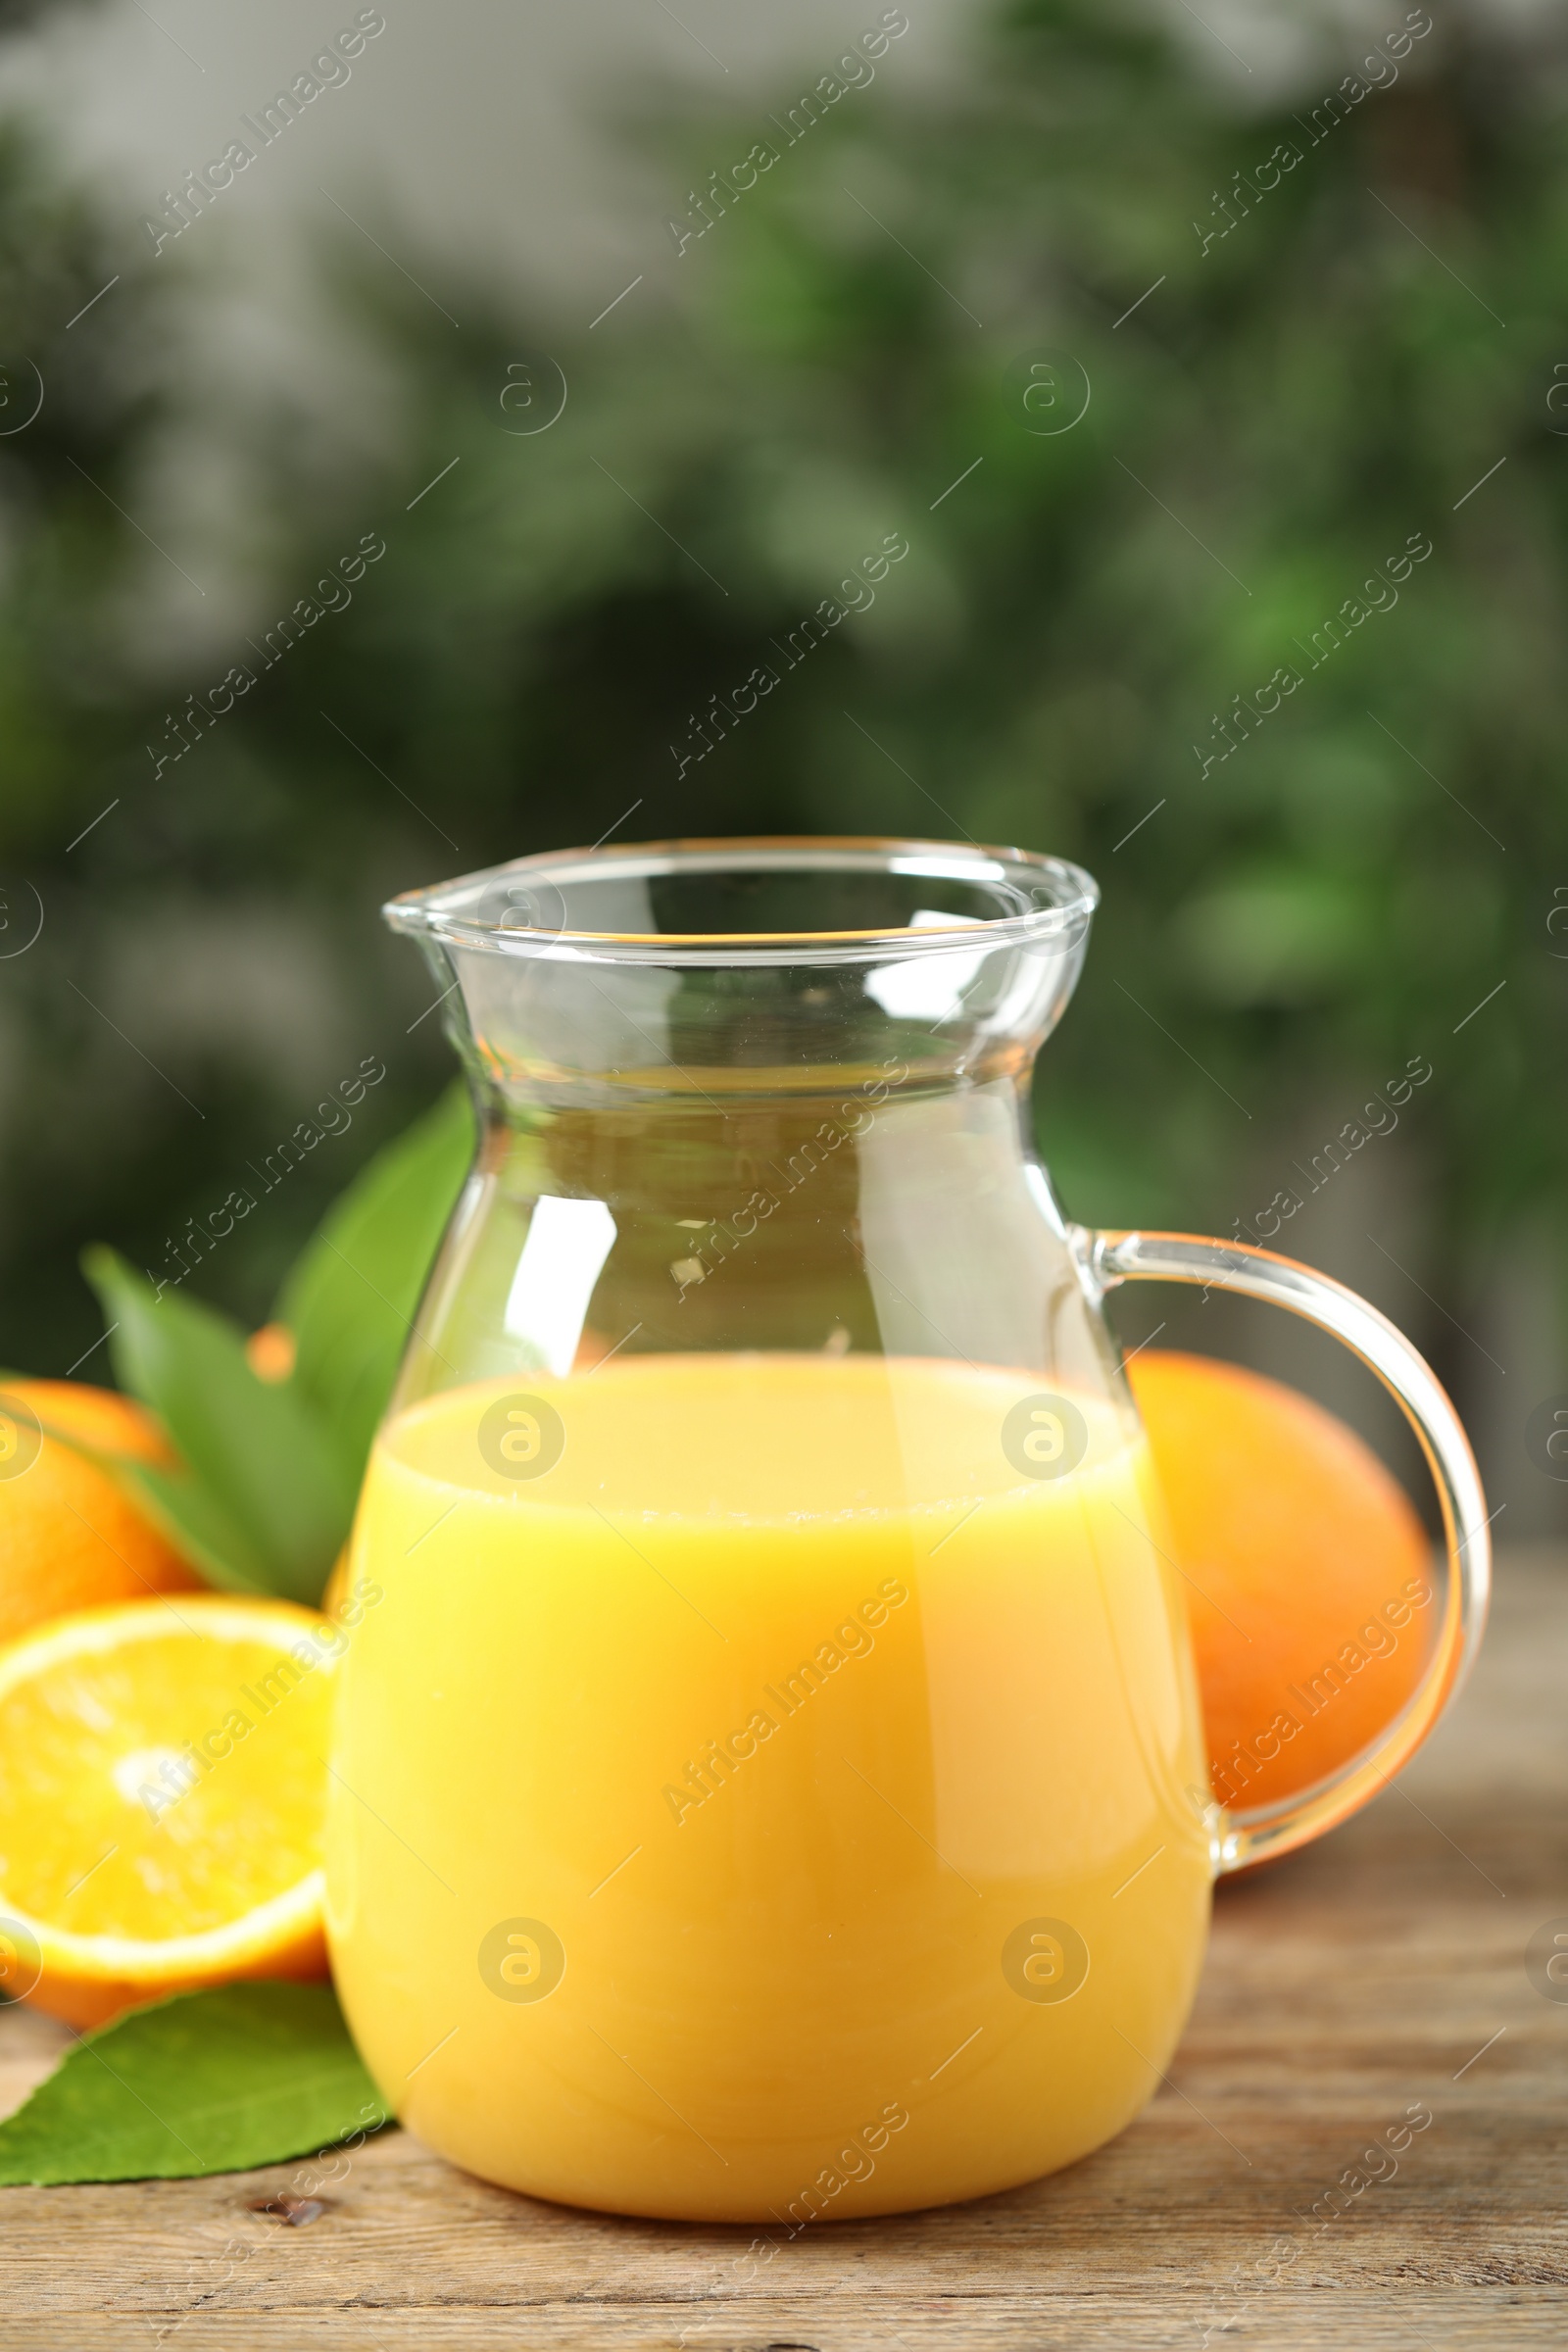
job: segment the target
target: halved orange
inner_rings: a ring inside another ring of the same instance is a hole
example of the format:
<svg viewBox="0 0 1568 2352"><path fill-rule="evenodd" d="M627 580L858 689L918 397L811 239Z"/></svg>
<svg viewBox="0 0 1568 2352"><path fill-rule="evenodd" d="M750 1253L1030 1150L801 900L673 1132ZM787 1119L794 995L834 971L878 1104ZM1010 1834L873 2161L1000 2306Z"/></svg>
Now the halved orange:
<svg viewBox="0 0 1568 2352"><path fill-rule="evenodd" d="M247 1977L310 1977L325 1974L320 1865L328 1710L343 1633L318 1613L286 1602L204 1594L154 1598L67 1616L0 1650L0 1988L81 2027L164 1994Z"/></svg>

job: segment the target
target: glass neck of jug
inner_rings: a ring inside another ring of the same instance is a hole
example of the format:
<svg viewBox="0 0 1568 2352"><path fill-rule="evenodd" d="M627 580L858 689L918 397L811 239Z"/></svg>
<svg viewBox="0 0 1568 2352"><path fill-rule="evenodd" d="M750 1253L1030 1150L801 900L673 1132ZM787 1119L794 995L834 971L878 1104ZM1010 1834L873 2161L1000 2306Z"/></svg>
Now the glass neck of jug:
<svg viewBox="0 0 1568 2352"><path fill-rule="evenodd" d="M435 975L448 1029L472 1082L483 1129L462 1279L482 1330L461 1344L466 1378L525 1365L484 1304L536 1253L515 1316L538 1323L552 1279L592 1299L566 1359L573 1307L554 1333L530 1332L545 1368L567 1371L602 1343L634 1348L887 1346L883 1323L860 1311L868 1194L882 1216L1022 1168L1024 1104L1034 1056L1067 1002L1080 967L1096 892L1087 875L1055 859L930 843L692 843L529 859L392 903L388 920L418 938ZM454 1239L434 1287L438 1316L453 1312L460 1251Z"/></svg>

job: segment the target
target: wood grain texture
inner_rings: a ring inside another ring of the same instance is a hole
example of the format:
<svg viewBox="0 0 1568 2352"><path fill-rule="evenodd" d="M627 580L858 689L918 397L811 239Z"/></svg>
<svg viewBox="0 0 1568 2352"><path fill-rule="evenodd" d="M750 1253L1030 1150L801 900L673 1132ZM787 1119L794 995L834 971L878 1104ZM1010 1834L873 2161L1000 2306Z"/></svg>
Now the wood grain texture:
<svg viewBox="0 0 1568 2352"><path fill-rule="evenodd" d="M1504 1559L1489 1646L1460 1705L1399 1786L1316 1848L1219 1893L1210 1958L1195 2015L1168 2082L1120 2139L1063 2175L977 2204L899 2220L821 2226L754 2267L748 2230L640 2224L554 2208L483 2186L394 2132L346 2157L200 2181L0 2191L0 2341L8 2352L119 2352L141 2345L204 2352L320 2346L374 2352L606 2347L612 2352L760 2352L788 2345L827 2352L1049 2352L1054 2347L1145 2352L1225 2339L1263 2352L1463 2352L1568 2343L1568 2007L1544 1999L1525 1977L1524 1947L1539 1925L1568 1911L1568 1558L1541 1553ZM0 2107L16 2103L69 2038L46 2018L0 2012ZM1325 2222L1325 2192L1414 2101L1434 2118L1385 2179ZM294 2225L256 2209L287 2193L319 2199L320 2214Z"/></svg>

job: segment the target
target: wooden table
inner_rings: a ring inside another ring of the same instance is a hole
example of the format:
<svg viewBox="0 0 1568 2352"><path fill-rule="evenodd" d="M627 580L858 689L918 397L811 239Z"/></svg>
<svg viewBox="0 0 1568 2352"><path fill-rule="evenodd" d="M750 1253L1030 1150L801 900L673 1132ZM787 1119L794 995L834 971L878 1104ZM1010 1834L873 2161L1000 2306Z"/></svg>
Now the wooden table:
<svg viewBox="0 0 1568 2352"><path fill-rule="evenodd" d="M688 2347L723 2352L928 2352L934 2347L1198 2348L1227 2326L1243 2347L1341 2347L1357 2352L1568 2344L1568 2011L1532 1987L1523 1960L1532 1932L1568 1909L1568 1558L1505 1557L1489 1647L1458 1708L1397 1788L1317 1847L1219 1894L1212 1951L1195 2016L1168 2083L1121 2138L1064 2175L959 2209L808 2231L747 2284L744 2230L639 2224L540 2205L468 2180L397 2132L365 2145L303 2223L258 2210L287 2189L295 2167L187 2181L0 2191L0 2343L7 2352L81 2352L168 2344L176 2352L248 2352L257 2347ZM0 2109L22 2097L68 2038L50 2020L13 2009L0 2015ZM1337 2206L1326 2192L1415 2103L1433 2117L1387 2177Z"/></svg>

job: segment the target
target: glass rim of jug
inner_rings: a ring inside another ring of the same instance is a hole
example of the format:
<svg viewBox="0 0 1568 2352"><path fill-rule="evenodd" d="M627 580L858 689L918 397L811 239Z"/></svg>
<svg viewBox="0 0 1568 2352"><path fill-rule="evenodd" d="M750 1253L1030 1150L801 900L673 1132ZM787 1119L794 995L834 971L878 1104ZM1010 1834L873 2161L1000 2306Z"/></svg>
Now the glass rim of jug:
<svg viewBox="0 0 1568 2352"><path fill-rule="evenodd" d="M533 854L396 896L381 910L395 931L467 950L555 960L673 965L828 965L975 951L978 944L1056 955L1082 942L1101 896L1094 878L1072 861L1024 849L910 836L777 836L694 837ZM760 929L677 931L598 929L569 921L568 889L612 876L633 883L680 875L887 875L963 885L992 896L998 911L982 915L919 909L905 925L853 927L841 930Z"/></svg>

